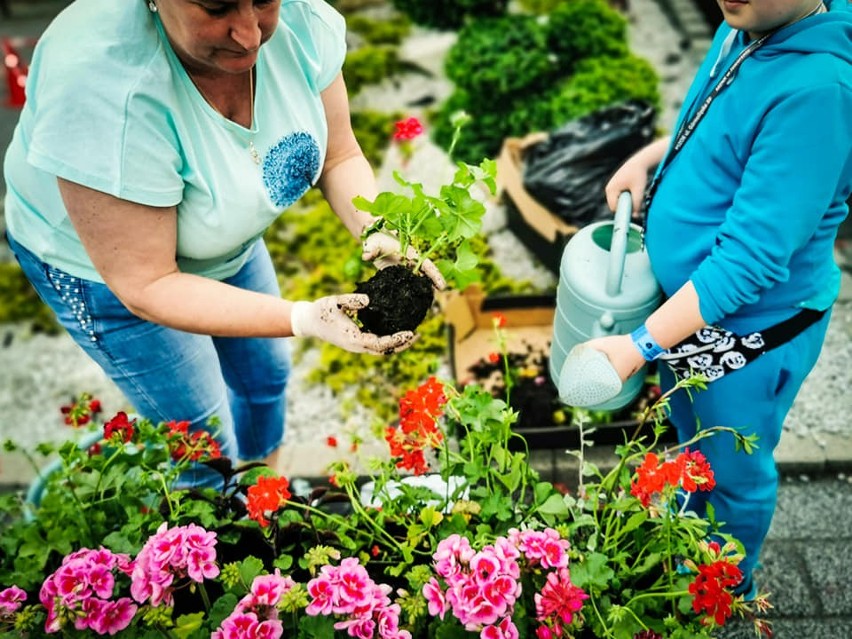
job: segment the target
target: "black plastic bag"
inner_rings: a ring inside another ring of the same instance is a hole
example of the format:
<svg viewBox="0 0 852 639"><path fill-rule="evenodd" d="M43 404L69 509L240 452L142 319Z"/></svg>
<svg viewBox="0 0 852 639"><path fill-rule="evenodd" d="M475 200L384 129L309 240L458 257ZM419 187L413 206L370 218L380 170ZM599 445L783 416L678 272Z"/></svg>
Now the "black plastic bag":
<svg viewBox="0 0 852 639"><path fill-rule="evenodd" d="M601 219L609 219L612 214L606 204L604 187L618 167L631 155L654 139L654 124L656 113L653 107L643 102L632 100L596 111L586 116L570 121L550 134L548 139L529 148L524 157L523 180L525 189L542 205L569 224L579 227Z"/></svg>

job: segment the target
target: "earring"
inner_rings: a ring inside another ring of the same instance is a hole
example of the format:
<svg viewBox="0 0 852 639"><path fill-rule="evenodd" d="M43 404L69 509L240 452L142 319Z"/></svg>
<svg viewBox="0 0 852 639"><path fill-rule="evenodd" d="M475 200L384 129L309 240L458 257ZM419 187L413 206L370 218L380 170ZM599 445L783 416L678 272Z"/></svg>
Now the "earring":
<svg viewBox="0 0 852 639"><path fill-rule="evenodd" d="M148 4L149 11L155 14L158 10L157 6L153 0L149 0L147 4Z"/></svg>

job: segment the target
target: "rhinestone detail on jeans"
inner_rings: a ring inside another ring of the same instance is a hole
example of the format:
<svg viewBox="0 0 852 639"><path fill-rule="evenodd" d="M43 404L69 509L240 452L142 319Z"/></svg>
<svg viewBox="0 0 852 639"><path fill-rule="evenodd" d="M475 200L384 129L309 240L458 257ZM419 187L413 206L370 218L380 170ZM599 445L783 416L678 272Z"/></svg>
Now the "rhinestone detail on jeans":
<svg viewBox="0 0 852 639"><path fill-rule="evenodd" d="M64 303L69 306L75 318L83 331L89 338L93 342L97 341L92 318L87 308L82 295L82 284L80 279L58 270L51 268L48 273L51 283Z"/></svg>

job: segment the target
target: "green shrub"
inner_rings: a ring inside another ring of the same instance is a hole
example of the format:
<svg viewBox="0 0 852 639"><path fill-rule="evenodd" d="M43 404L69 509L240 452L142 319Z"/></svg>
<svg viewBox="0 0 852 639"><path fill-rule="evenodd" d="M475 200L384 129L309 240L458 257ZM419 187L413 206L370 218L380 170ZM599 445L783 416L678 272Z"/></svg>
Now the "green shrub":
<svg viewBox="0 0 852 639"><path fill-rule="evenodd" d="M458 160L469 163L477 162L483 157L496 157L499 151L507 130L506 119L511 112L500 108L501 104L495 103L491 109L484 108L471 97L469 93L461 89L457 89L436 109L428 113L431 139L439 146L445 149L449 148L455 132L455 128L452 123L452 115L459 111L464 111L473 117L471 121L462 128L454 152L454 157Z"/></svg>
<svg viewBox="0 0 852 639"><path fill-rule="evenodd" d="M347 53L343 68L343 75L346 82L348 93L350 97L358 94L364 86L378 83L386 78L394 75L400 71L402 67L398 56L397 47L390 45L366 45Z"/></svg>
<svg viewBox="0 0 852 639"><path fill-rule="evenodd" d="M515 15L491 18L481 18L469 21L459 32L458 38L447 54L445 68L446 75L456 86L482 99L489 109L506 96L525 91L533 91L550 83L557 72L556 60L548 50L544 31L533 16Z"/></svg>
<svg viewBox="0 0 852 639"><path fill-rule="evenodd" d="M659 109L661 99L658 87L658 76L655 70L645 59L632 55L620 58L601 57L587 59L578 63L572 76L545 96L543 102L549 112L551 128L557 127L569 120L585 115L603 107L630 99L642 100Z"/></svg>
<svg viewBox="0 0 852 639"><path fill-rule="evenodd" d="M602 57L607 55L621 57L628 53L626 38L627 19L610 6L606 0L564 0L552 11L544 28L549 49L559 58L560 66L564 69L571 69L578 61L591 57Z"/></svg>
<svg viewBox="0 0 852 639"><path fill-rule="evenodd" d="M61 331L51 310L42 302L16 262L0 263L0 323L23 321L31 322L34 331L56 334Z"/></svg>
<svg viewBox="0 0 852 639"><path fill-rule="evenodd" d="M518 0L518 4L524 12L539 15L549 14L558 6L566 0Z"/></svg>
<svg viewBox="0 0 852 639"><path fill-rule="evenodd" d="M472 17L495 16L504 15L508 4L508 0L392 0L394 6L399 10L407 15L416 23L420 25L437 29L455 30L462 26L467 18Z"/></svg>
<svg viewBox="0 0 852 639"><path fill-rule="evenodd" d="M445 74L455 85L455 90L442 104L428 113L432 138L442 148L448 149L456 129L451 124L451 116L462 109L472 117L471 123L462 130L455 153L456 158L469 163L498 155L505 137L522 136L534 131L549 131L574 118L619 101L641 99L659 108L658 76L651 65L630 53L626 41L626 19L604 0L564 0L555 4L547 19L526 14L470 20L461 30L445 61Z"/></svg>
<svg viewBox="0 0 852 639"><path fill-rule="evenodd" d="M411 22L405 15L397 15L390 19L376 20L363 15L356 14L346 18L347 30L360 34L366 42L375 45L399 45L403 39L411 32Z"/></svg>

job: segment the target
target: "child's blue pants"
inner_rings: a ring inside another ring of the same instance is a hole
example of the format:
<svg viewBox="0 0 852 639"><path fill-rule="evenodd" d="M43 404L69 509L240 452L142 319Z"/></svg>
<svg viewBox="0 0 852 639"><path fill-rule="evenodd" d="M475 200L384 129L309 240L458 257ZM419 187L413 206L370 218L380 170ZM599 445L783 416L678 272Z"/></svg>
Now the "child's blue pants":
<svg viewBox="0 0 852 639"><path fill-rule="evenodd" d="M778 478L773 452L779 441L783 423L804 380L815 364L823 343L830 316L830 310L822 319L788 342L766 353L739 370L728 374L708 385L705 391L692 391L692 402L685 391L678 391L671 397L671 420L677 429L679 441L685 442L695 434L697 427L725 426L739 428L744 435L757 434L757 450L751 455L735 450L734 439L729 433L718 433L701 441L690 449L699 449L707 458L715 475L716 487L710 492L691 495L688 507L701 515L705 514L704 504L709 500L715 510L716 521L723 522L722 531L732 534L743 543L747 556L740 566L747 583L757 562L775 510ZM670 369L661 364L660 375L663 392L674 385L674 377Z"/></svg>

